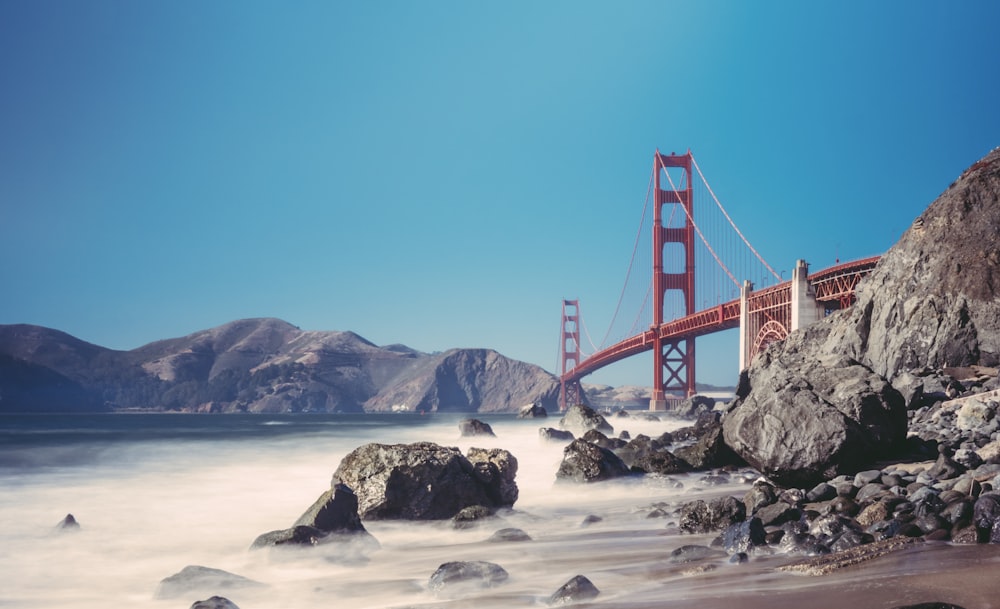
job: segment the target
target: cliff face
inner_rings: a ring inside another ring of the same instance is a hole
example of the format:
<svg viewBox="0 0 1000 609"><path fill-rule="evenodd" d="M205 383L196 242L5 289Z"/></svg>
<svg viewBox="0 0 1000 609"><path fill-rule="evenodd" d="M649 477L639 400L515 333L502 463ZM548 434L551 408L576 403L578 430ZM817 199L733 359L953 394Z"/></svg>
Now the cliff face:
<svg viewBox="0 0 1000 609"><path fill-rule="evenodd" d="M392 409L391 404L412 404L411 410L514 411L526 402L553 402L556 379L541 369L485 350L456 350L443 355L426 355L398 344L382 348L351 332L309 332L277 319L247 319L181 337L155 342L131 351L115 351L80 341L62 332L30 325L0 326L0 412L157 410L211 412L357 412Z"/></svg>
<svg viewBox="0 0 1000 609"><path fill-rule="evenodd" d="M907 370L973 365L996 366L1000 360L1000 152L998 148L972 166L917 218L898 242L887 252L871 275L859 286L857 303L831 338L849 348L854 356L891 381Z"/></svg>
<svg viewBox="0 0 1000 609"><path fill-rule="evenodd" d="M726 443L747 461L776 480L795 484L811 482L863 466L900 447L907 433L906 407L916 381L930 370L974 365L995 366L1000 360L1000 210L1000 148L973 165L916 219L901 239L885 254L873 272L858 285L856 303L849 309L826 318L769 347L743 372L736 399L722 421Z"/></svg>

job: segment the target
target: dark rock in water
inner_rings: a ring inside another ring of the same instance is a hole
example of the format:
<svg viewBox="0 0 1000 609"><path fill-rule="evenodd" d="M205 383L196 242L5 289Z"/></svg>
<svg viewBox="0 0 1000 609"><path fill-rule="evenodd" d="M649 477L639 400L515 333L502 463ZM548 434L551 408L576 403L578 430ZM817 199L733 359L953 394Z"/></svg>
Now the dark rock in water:
<svg viewBox="0 0 1000 609"><path fill-rule="evenodd" d="M601 522L604 520L601 516L591 514L586 516L581 523L581 526L584 527Z"/></svg>
<svg viewBox="0 0 1000 609"><path fill-rule="evenodd" d="M484 561L457 561L442 564L431 576L427 586L434 591L441 591L458 584L470 585L479 588L490 588L502 584L508 579L509 575L507 571L497 564Z"/></svg>
<svg viewBox="0 0 1000 609"><path fill-rule="evenodd" d="M1000 543L1000 494L988 493L980 496L974 504L973 523L977 532L977 538L979 542Z"/></svg>
<svg viewBox="0 0 1000 609"><path fill-rule="evenodd" d="M293 526L301 525L314 527L324 532L349 533L367 532L358 513L358 497L347 485L340 483L335 483L332 488L324 493L299 518Z"/></svg>
<svg viewBox="0 0 1000 609"><path fill-rule="evenodd" d="M483 521L491 518L495 516L495 509L477 505L464 508L457 513L452 519L454 528L459 529L467 529L472 528Z"/></svg>
<svg viewBox="0 0 1000 609"><path fill-rule="evenodd" d="M251 550L270 547L315 546L338 543L341 547L338 555L329 558L347 562L356 562L365 559L365 552L379 548L379 544L368 532L362 524L358 511L358 498L345 484L336 484L333 488L322 494L313 505L309 507L289 529L272 531L258 536L251 545Z"/></svg>
<svg viewBox="0 0 1000 609"><path fill-rule="evenodd" d="M551 428L539 428L539 435L542 440L551 441L567 442L575 439L573 432Z"/></svg>
<svg viewBox="0 0 1000 609"><path fill-rule="evenodd" d="M820 321L767 348L742 375L737 397L723 421L725 442L752 466L776 482L787 485L812 485L841 473L852 472L901 445L906 435L906 411L902 397L888 382L857 361L834 353L818 353L816 349L830 338L831 325Z"/></svg>
<svg viewBox="0 0 1000 609"><path fill-rule="evenodd" d="M471 457L463 456L458 449L427 442L420 443L391 445L372 443L360 447L344 457L333 476L335 482L343 482L356 492L359 503L359 513L362 519L444 519L452 517L465 507L479 505L496 508L512 506L518 495L515 480L517 461L509 452L498 449L487 450L477 449L470 450Z"/></svg>
<svg viewBox="0 0 1000 609"><path fill-rule="evenodd" d="M693 469L688 462L672 453L665 448L654 452L649 452L632 460L631 471L638 473L673 474L689 472Z"/></svg>
<svg viewBox="0 0 1000 609"><path fill-rule="evenodd" d="M754 512L755 516L759 518L765 526L778 526L790 521L797 521L802 516L802 512L799 508L782 501L778 501L774 503L760 507Z"/></svg>
<svg viewBox="0 0 1000 609"><path fill-rule="evenodd" d="M518 528L504 528L497 531L486 540L488 542L515 542L532 541L532 538L525 532Z"/></svg>
<svg viewBox="0 0 1000 609"><path fill-rule="evenodd" d="M743 498L743 502L749 514L754 514L761 508L774 503L778 501L778 494L776 488L770 483L763 479L757 479L752 485Z"/></svg>
<svg viewBox="0 0 1000 609"><path fill-rule="evenodd" d="M599 589L587 578L582 575L577 575L572 578L551 595L547 601L549 605L558 605L576 603L596 598L600 593Z"/></svg>
<svg viewBox="0 0 1000 609"><path fill-rule="evenodd" d="M517 418L525 419L528 418L545 418L548 416L545 408L540 404L534 402L523 407L518 411Z"/></svg>
<svg viewBox="0 0 1000 609"><path fill-rule="evenodd" d="M594 429L609 435L614 433L614 429L606 420L603 416L587 406L578 404L568 407L564 415L559 422L560 428L580 433L584 433L589 430Z"/></svg>
<svg viewBox="0 0 1000 609"><path fill-rule="evenodd" d="M925 603L910 605L894 607L893 609L963 609L963 607L945 602L929 602Z"/></svg>
<svg viewBox="0 0 1000 609"><path fill-rule="evenodd" d="M563 459L556 474L558 480L588 483L601 481L629 475L630 471L623 461L611 451L577 438L564 449Z"/></svg>
<svg viewBox="0 0 1000 609"><path fill-rule="evenodd" d="M713 548L707 546L690 544L682 546L671 551L668 561L672 563L686 563L699 561L707 559L714 559L724 557L725 553Z"/></svg>
<svg viewBox="0 0 1000 609"><path fill-rule="evenodd" d="M766 532L760 518L752 517L744 521L731 524L722 532L722 546L729 554L749 552L754 547L765 545L765 538Z"/></svg>
<svg viewBox="0 0 1000 609"><path fill-rule="evenodd" d="M477 419L463 419L458 424L461 437L484 436L496 437L490 425Z"/></svg>
<svg viewBox="0 0 1000 609"><path fill-rule="evenodd" d="M227 598L218 596L213 596L205 600L201 600L197 601L191 605L190 609L240 609L237 605Z"/></svg>
<svg viewBox="0 0 1000 609"><path fill-rule="evenodd" d="M701 499L681 505L679 527L683 531L691 533L704 533L720 531L735 523L742 522L746 517L746 507L742 502L732 497L728 496L714 499L707 503Z"/></svg>
<svg viewBox="0 0 1000 609"><path fill-rule="evenodd" d="M168 599L175 598L188 594L247 588L264 586L265 585L255 581L223 570L194 565L185 566L180 572L163 579L160 583L154 595L156 599Z"/></svg>
<svg viewBox="0 0 1000 609"><path fill-rule="evenodd" d="M72 514L67 514L65 518L57 525L56 524L56 529L61 532L72 531L76 531L80 530L80 525Z"/></svg>

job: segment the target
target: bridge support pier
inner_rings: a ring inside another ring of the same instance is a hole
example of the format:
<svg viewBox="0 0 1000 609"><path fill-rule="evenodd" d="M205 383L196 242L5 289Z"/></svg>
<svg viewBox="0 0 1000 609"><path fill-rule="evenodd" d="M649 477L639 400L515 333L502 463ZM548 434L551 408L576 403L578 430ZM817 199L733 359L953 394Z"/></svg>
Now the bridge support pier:
<svg viewBox="0 0 1000 609"><path fill-rule="evenodd" d="M807 326L823 317L823 309L816 299L815 290L808 280L809 265L805 260L799 259L793 271L791 286L791 326L788 331L794 331L802 327Z"/></svg>

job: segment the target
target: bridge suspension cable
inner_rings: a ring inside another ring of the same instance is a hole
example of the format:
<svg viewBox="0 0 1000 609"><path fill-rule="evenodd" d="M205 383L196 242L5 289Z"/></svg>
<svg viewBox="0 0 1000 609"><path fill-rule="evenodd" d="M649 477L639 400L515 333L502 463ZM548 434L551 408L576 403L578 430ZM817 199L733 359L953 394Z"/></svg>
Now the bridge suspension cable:
<svg viewBox="0 0 1000 609"><path fill-rule="evenodd" d="M779 282L782 280L781 276L770 266L750 243L737 226L723 206L704 176L693 154L689 152L692 163L696 170L700 178L705 185L712 198L726 219L743 242L756 257Z"/></svg>

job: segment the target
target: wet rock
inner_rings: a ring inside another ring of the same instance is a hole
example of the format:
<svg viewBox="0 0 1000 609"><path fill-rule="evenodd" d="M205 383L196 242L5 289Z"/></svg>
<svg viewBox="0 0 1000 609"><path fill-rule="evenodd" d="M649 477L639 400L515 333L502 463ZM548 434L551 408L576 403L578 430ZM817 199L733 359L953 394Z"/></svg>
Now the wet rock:
<svg viewBox="0 0 1000 609"><path fill-rule="evenodd" d="M189 609L240 609L237 605L227 598L218 596L213 596L205 600L201 600L194 602Z"/></svg>
<svg viewBox="0 0 1000 609"><path fill-rule="evenodd" d="M604 521L603 517L594 514L590 514L585 517L581 523L581 527L586 527L592 524L594 524Z"/></svg>
<svg viewBox="0 0 1000 609"><path fill-rule="evenodd" d="M564 450L563 459L556 474L557 480L587 483L596 482L629 475L630 471L623 461L613 452L582 440L578 439L570 443Z"/></svg>
<svg viewBox="0 0 1000 609"><path fill-rule="evenodd" d="M582 575L577 575L572 578L552 594L548 599L547 603L550 605L560 605L581 602L595 598L600 594L599 590L589 579Z"/></svg>
<svg viewBox="0 0 1000 609"><path fill-rule="evenodd" d="M939 455L937 461L928 469L927 475L941 480L945 480L955 478L964 473L966 468L952 459L950 455L950 451L945 445L939 446Z"/></svg>
<svg viewBox="0 0 1000 609"><path fill-rule="evenodd" d="M977 538L979 542L1000 543L1000 494L988 493L980 496L974 504L973 523L977 532Z"/></svg>
<svg viewBox="0 0 1000 609"><path fill-rule="evenodd" d="M610 438L603 433L595 429L591 429L584 433L581 439L606 449L615 450L623 447L627 444L626 440L618 438Z"/></svg>
<svg viewBox="0 0 1000 609"><path fill-rule="evenodd" d="M516 485L514 481L517 469L517 460L506 451L477 449L475 463L456 449L427 442L412 443L391 445L371 443L356 449L344 457L333 476L335 481L347 484L358 496L360 517L365 520L396 519L444 519L452 517L465 507L479 505L496 508L511 507L516 499Z"/></svg>
<svg viewBox="0 0 1000 609"><path fill-rule="evenodd" d="M154 595L155 599L169 599L206 592L210 594L214 591L261 587L265 585L255 581L223 570L194 565L185 566L180 572L162 579Z"/></svg>
<svg viewBox="0 0 1000 609"><path fill-rule="evenodd" d="M814 487L808 492L806 494L805 500L811 503L829 501L835 498L838 494L836 487L826 482L821 482Z"/></svg>
<svg viewBox="0 0 1000 609"><path fill-rule="evenodd" d="M539 434L540 438L545 441L562 442L569 442L575 439L573 432L551 428L539 428Z"/></svg>
<svg viewBox="0 0 1000 609"><path fill-rule="evenodd" d="M782 501L779 501L760 508L753 514L760 519L765 526L778 526L787 522L800 520L803 512L798 508Z"/></svg>
<svg viewBox="0 0 1000 609"><path fill-rule="evenodd" d="M486 436L495 438L495 434L490 425L477 419L471 418L461 420L458 425L462 437Z"/></svg>
<svg viewBox="0 0 1000 609"><path fill-rule="evenodd" d="M723 437L722 424L714 417L710 417L707 424L694 427L695 442L688 446L677 448L673 451L675 455L696 469L707 469L742 464L743 462L726 444Z"/></svg>
<svg viewBox="0 0 1000 609"><path fill-rule="evenodd" d="M720 531L732 524L746 520L746 507L742 502L732 497L727 496L714 499L707 503L701 500L685 503L679 510L680 521L679 526L682 531L692 533L704 533Z"/></svg>
<svg viewBox="0 0 1000 609"><path fill-rule="evenodd" d="M509 576L508 572L498 564L484 561L456 561L442 564L429 578L428 587L433 591L443 591L456 585L469 586L477 588L491 588L506 582Z"/></svg>
<svg viewBox="0 0 1000 609"><path fill-rule="evenodd" d="M591 429L595 429L609 435L614 433L614 429L606 420L603 416L587 406L580 404L568 407L564 415L561 419L559 423L560 428L582 434Z"/></svg>
<svg viewBox="0 0 1000 609"><path fill-rule="evenodd" d="M757 479L752 485L743 498L748 513L754 514L762 507L773 504L777 501L778 495L777 491L772 484L763 479Z"/></svg>
<svg viewBox="0 0 1000 609"><path fill-rule="evenodd" d="M464 508L457 513L452 519L454 529L470 529L481 523L485 520L492 519L495 515L495 510L484 506L477 505Z"/></svg>
<svg viewBox="0 0 1000 609"><path fill-rule="evenodd" d="M766 532L760 518L752 517L744 521L732 524L722 532L722 547L729 553L745 553L758 546L765 545L765 538Z"/></svg>
<svg viewBox="0 0 1000 609"><path fill-rule="evenodd" d="M515 542L532 541L532 538L524 531L518 528L503 528L493 533L487 540L489 542Z"/></svg>
<svg viewBox="0 0 1000 609"><path fill-rule="evenodd" d="M910 605L893 607L892 609L963 609L963 607L945 602L927 602Z"/></svg>
<svg viewBox="0 0 1000 609"><path fill-rule="evenodd" d="M546 410L540 403L532 403L524 406L518 411L517 418L521 419L538 418L546 418L548 415Z"/></svg>
<svg viewBox="0 0 1000 609"><path fill-rule="evenodd" d="M725 556L725 553L711 547L700 545L689 544L677 548L670 553L669 562L681 564L700 561L708 559L716 559Z"/></svg>

